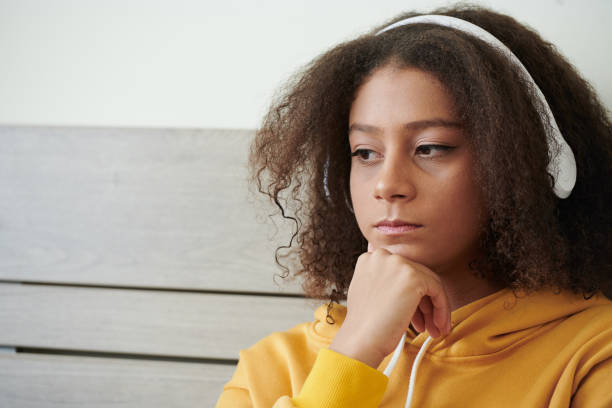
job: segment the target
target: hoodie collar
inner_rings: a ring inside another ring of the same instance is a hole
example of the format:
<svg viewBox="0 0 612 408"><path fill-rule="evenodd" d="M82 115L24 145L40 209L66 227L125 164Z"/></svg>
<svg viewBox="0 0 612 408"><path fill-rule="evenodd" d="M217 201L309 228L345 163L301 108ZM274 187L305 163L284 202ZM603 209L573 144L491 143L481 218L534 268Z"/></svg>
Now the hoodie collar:
<svg viewBox="0 0 612 408"><path fill-rule="evenodd" d="M446 337L434 338L427 352L441 356L465 357L491 354L505 349L530 336L547 324L567 317L593 306L611 303L600 293L587 300L581 295L565 291L556 294L549 287L528 294L517 291L515 295L511 289L506 288L456 309L451 315L451 331ZM327 304L321 305L315 312L315 320L311 327L310 334L321 341L330 343L346 317L346 306L334 303L330 311L331 316L335 319L335 324L326 323ZM422 346L428 336L427 332L416 333L409 328L406 333L406 342L418 350Z"/></svg>

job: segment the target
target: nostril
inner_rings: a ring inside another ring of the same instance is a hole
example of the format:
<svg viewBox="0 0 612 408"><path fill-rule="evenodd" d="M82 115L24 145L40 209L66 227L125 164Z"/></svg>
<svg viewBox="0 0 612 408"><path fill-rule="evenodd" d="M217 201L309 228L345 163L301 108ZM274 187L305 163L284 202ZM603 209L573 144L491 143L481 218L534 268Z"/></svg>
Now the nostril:
<svg viewBox="0 0 612 408"><path fill-rule="evenodd" d="M392 185L388 184L384 185L378 184L373 193L373 195L376 199L381 200L393 201L394 200L408 200L413 199L416 195L416 189L412 184L408 183L403 183L399 184L394 184Z"/></svg>

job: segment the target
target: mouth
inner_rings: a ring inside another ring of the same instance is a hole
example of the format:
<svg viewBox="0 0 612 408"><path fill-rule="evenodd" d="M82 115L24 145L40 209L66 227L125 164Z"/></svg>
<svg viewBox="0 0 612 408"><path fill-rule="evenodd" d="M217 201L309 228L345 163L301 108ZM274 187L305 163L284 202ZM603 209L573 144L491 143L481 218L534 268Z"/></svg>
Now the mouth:
<svg viewBox="0 0 612 408"><path fill-rule="evenodd" d="M381 233L386 235L390 235L401 234L411 232L417 230L424 226L412 222L401 220L395 219L397 220L384 220L380 222L375 225L376 230Z"/></svg>

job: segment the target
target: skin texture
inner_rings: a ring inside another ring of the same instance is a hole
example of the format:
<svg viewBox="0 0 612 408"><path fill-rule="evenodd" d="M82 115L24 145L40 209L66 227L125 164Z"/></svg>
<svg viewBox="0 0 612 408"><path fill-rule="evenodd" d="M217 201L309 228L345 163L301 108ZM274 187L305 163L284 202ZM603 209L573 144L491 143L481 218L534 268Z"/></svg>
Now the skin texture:
<svg viewBox="0 0 612 408"><path fill-rule="evenodd" d="M346 320L329 348L376 367L394 348L411 321L418 331L426 330L434 337L447 334L450 329L450 311L498 290L499 286L474 276L467 264L480 254L480 238L487 218L481 195L473 174L473 151L454 112L452 99L437 79L429 73L413 68L402 68L389 64L375 71L359 89L350 110L349 125L349 140L352 156L350 178L351 199L359 229L369 243L368 252L359 256L348 291ZM385 219L397 219L420 225L414 231L393 235L386 234L375 225ZM442 120L445 124L431 122Z"/></svg>

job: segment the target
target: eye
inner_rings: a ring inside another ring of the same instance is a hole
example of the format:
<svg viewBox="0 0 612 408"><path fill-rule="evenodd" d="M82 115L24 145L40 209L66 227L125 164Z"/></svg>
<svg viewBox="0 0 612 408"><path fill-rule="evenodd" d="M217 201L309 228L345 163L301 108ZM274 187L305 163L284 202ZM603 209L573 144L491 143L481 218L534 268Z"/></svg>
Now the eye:
<svg viewBox="0 0 612 408"><path fill-rule="evenodd" d="M357 157L359 161L366 162L370 162L373 160L368 160L368 159L370 155L375 153L373 150L369 149L358 149L350 155L353 157Z"/></svg>
<svg viewBox="0 0 612 408"><path fill-rule="evenodd" d="M429 157L441 156L441 155L455 148L453 146L437 145L430 144L428 145L423 145L417 146L416 151L418 153L420 152L422 156ZM438 152L437 154L434 152Z"/></svg>

